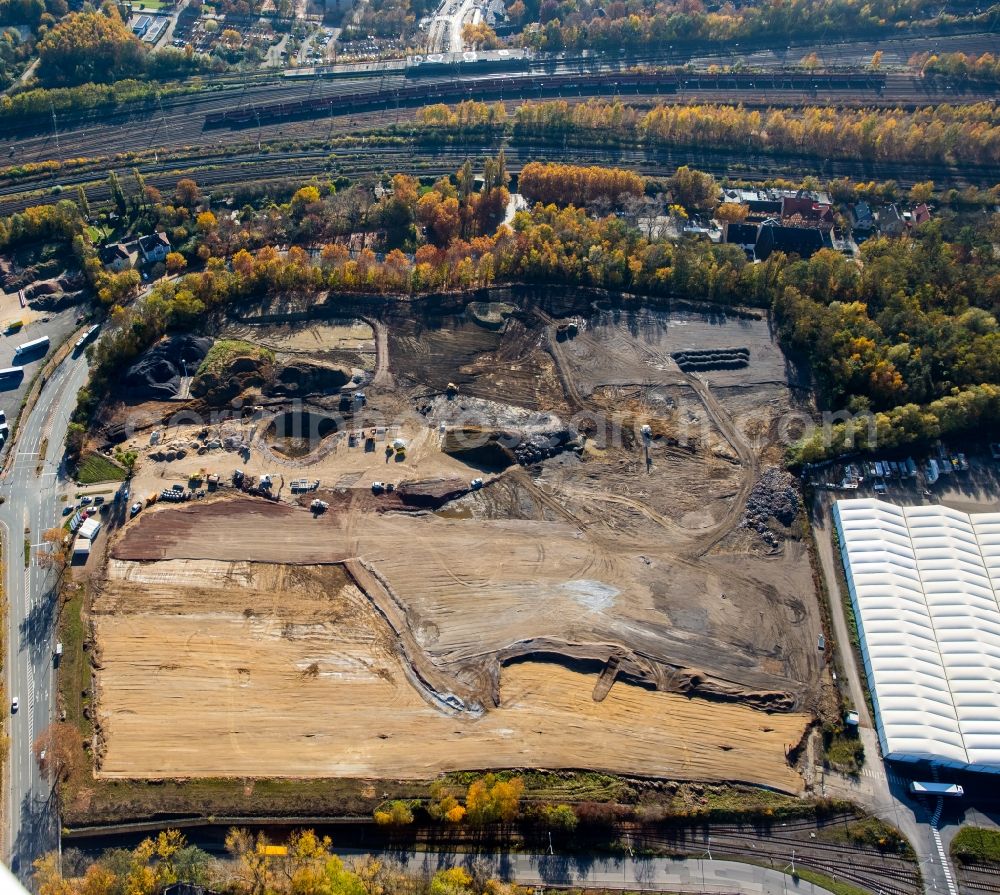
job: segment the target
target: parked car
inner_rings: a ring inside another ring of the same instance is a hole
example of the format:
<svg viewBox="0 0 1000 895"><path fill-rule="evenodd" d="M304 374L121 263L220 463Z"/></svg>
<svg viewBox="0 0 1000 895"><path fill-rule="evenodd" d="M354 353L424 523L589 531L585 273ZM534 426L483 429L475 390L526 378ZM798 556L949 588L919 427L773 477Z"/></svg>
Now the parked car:
<svg viewBox="0 0 1000 895"><path fill-rule="evenodd" d="M105 498L99 495L94 498L94 502L95 506L99 506L104 503Z"/></svg>
<svg viewBox="0 0 1000 895"><path fill-rule="evenodd" d="M85 496L81 498L80 503L81 506L86 506L92 503L93 499L89 496Z"/></svg>
<svg viewBox="0 0 1000 895"><path fill-rule="evenodd" d="M62 512L62 516L67 516L73 513L75 507L69 506L64 506Z"/></svg>
<svg viewBox="0 0 1000 895"><path fill-rule="evenodd" d="M137 515L141 511L142 507L142 502L136 502L131 505L130 511L130 516L133 517Z"/></svg>

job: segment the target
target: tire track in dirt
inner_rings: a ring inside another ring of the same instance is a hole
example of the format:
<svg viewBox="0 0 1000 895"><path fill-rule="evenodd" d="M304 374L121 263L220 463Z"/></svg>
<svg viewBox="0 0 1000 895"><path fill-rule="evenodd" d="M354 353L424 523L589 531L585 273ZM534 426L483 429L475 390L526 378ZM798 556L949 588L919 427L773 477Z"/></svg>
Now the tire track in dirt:
<svg viewBox="0 0 1000 895"><path fill-rule="evenodd" d="M719 429L736 452L745 470L738 492L722 520L707 534L701 534L697 540L698 555L702 556L708 552L738 525L753 486L759 475L759 458L731 418L712 393L707 383L700 376L681 372L685 381L700 399L712 421Z"/></svg>

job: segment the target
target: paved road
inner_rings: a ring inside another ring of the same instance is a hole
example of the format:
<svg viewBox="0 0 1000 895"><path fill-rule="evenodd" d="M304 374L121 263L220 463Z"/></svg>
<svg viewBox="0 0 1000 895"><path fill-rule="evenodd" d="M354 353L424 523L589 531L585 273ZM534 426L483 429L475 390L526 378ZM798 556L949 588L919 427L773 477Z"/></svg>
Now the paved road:
<svg viewBox="0 0 1000 895"><path fill-rule="evenodd" d="M796 878L789 873L744 863L698 858L600 857L513 853L504 853L491 856L436 852L391 852L383 855L400 864L407 873L419 876L455 866L483 866L493 876L525 886L549 886L701 893L738 893L745 895L830 895L828 890ZM342 858L354 858L367 852L337 850Z"/></svg>
<svg viewBox="0 0 1000 895"><path fill-rule="evenodd" d="M20 710L10 717L10 761L6 786L4 859L22 881L28 878L34 858L57 847L59 829L51 781L40 771L32 752L32 744L52 719L54 708L53 639L56 606L55 573L37 565L33 548L30 566L25 569L23 547L25 537L37 545L44 530L60 523L61 511L58 494L62 478L61 458L67 423L87 374L86 358L72 356L61 364L44 387L32 413L22 421L12 460L0 485L0 493L6 499L0 509L0 535L3 541L5 594L8 608L7 654L6 670L8 694L20 697ZM47 457L43 461L38 452L44 439L48 439Z"/></svg>

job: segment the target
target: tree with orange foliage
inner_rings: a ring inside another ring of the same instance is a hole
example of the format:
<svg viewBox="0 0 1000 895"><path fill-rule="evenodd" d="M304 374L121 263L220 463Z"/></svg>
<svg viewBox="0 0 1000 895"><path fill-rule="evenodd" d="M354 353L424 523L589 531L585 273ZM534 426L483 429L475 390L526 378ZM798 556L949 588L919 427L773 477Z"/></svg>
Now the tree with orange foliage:
<svg viewBox="0 0 1000 895"><path fill-rule="evenodd" d="M190 208L201 200L201 192L196 182L190 178L182 178L177 182L175 194L175 199L178 204Z"/></svg>
<svg viewBox="0 0 1000 895"><path fill-rule="evenodd" d="M588 167L566 164L530 162L523 167L519 180L519 190L529 201L584 207L599 201L615 207L628 197L637 197L643 195L645 188L645 180L634 172L617 168Z"/></svg>
<svg viewBox="0 0 1000 895"><path fill-rule="evenodd" d="M466 810L469 821L475 825L508 824L517 819L520 809L520 802L524 789L523 780L519 777L514 777L504 780L493 774L488 774L469 785L466 797Z"/></svg>
<svg viewBox="0 0 1000 895"><path fill-rule="evenodd" d="M427 229L431 241L437 246L447 246L458 235L461 225L460 209L458 199L453 197L444 198L434 189L422 196L417 205L417 219Z"/></svg>
<svg viewBox="0 0 1000 895"><path fill-rule="evenodd" d="M721 222L730 223L736 223L745 221L749 213L749 207L738 203L722 202L715 211L715 218Z"/></svg>

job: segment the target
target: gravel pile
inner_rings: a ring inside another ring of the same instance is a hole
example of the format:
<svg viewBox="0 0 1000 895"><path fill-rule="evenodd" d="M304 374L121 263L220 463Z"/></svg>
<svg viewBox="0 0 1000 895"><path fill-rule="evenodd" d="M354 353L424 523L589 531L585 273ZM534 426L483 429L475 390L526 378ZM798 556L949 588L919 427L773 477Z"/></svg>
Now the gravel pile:
<svg viewBox="0 0 1000 895"><path fill-rule="evenodd" d="M777 547L779 540L773 529L773 519L786 528L793 523L800 509L800 501L794 478L787 472L777 467L768 467L754 486L748 499L741 526L756 531L769 546Z"/></svg>

